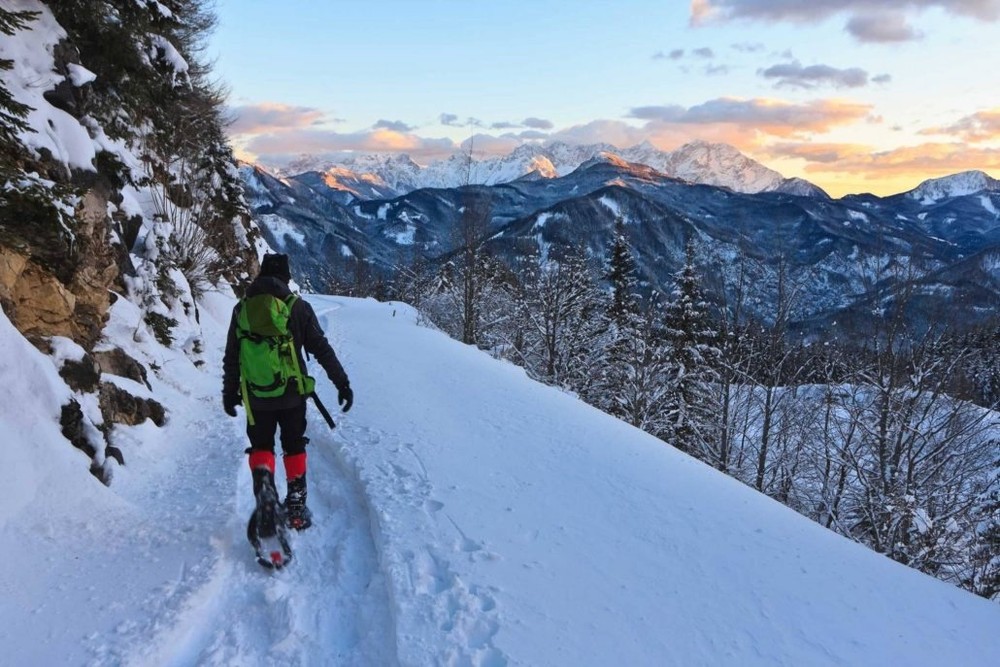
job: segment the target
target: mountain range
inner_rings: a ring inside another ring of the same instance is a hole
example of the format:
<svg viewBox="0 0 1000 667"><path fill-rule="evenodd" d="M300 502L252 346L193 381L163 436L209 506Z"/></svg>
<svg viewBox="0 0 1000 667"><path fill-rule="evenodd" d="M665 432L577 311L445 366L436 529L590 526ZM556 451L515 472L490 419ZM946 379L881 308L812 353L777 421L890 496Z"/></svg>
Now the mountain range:
<svg viewBox="0 0 1000 667"><path fill-rule="evenodd" d="M786 192L808 196L827 197L822 189L802 179L789 179L744 155L729 145L697 141L686 144L674 151L661 151L647 141L623 150L609 144L573 145L561 142L522 144L507 155L476 159L467 154L459 154L421 166L405 154L365 154L345 156L336 161L305 155L274 173L285 176L297 176L312 172L328 187L358 199L389 199L423 188L453 188L468 185L495 185L525 178L555 178L567 175L588 161L605 156L648 166L665 175L691 182L725 187L741 193Z"/></svg>
<svg viewBox="0 0 1000 667"><path fill-rule="evenodd" d="M731 290L740 269L749 276L747 299L756 315L766 321L773 318L778 280L795 282L791 329L812 337L866 328L873 312L903 305L911 322L921 326L947 319L974 325L992 317L1000 303L1000 182L976 170L924 182L914 190L883 198L868 194L833 199L805 182L785 178L726 146L695 143L667 156L638 145L632 154L647 150L647 161L666 160L653 167L595 147L529 147L490 165L473 162L473 173L499 182L453 187L422 187L397 196L366 196L346 190L326 172L314 171L280 178L248 164L241 169L255 216L270 244L292 254L301 280L318 289L333 279L350 282L360 267L385 275L415 260L443 261L455 250L459 223L471 207L484 217L483 238L492 252L511 263L527 253L556 258L571 246L583 247L596 266L604 264L617 219L623 219L644 286L668 292L684 260L685 240L694 238L707 293L719 305L732 299ZM521 173L529 155L554 167L546 173L536 169L500 183L500 174ZM405 163L406 158L368 157L365 165ZM563 175L561 169L587 155L591 156ZM685 180L664 170L688 174ZM429 171L412 171L429 179Z"/></svg>

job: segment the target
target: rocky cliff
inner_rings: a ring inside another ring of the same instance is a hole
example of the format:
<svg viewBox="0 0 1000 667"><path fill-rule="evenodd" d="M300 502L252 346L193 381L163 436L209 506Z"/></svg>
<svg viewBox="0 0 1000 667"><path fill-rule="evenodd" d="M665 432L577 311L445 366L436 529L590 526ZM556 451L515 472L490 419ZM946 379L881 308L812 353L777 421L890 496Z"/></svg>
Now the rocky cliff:
<svg viewBox="0 0 1000 667"><path fill-rule="evenodd" d="M235 165L222 133L221 96L205 81L207 70L193 58L192 37L210 17L194 3L164 1L159 3L13 0L0 5L0 149L0 307L19 332L51 358L74 395L62 410L61 423L67 440L90 456L92 473L109 483L115 461L122 465L129 455L114 445L114 424L137 424L149 419L161 426L170 414L154 397L128 390L121 377L145 385L148 372L157 372L154 355L142 352L156 345L183 349L192 364L201 366L198 297L208 290L226 289L256 270L259 236L246 209ZM133 302L139 314L130 338L143 344L127 351L107 330L112 304L120 298Z"/></svg>

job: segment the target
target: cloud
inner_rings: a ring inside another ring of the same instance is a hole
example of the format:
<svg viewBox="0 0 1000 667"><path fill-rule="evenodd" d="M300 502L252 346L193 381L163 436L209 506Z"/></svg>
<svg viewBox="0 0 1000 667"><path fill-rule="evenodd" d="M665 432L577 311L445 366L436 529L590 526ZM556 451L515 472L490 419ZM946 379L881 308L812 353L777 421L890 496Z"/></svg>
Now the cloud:
<svg viewBox="0 0 1000 667"><path fill-rule="evenodd" d="M459 147L460 151L468 153L470 146L476 159L480 159L487 155L506 155L512 151L523 142L515 136L510 134L499 136L480 133L474 135L469 139L462 141Z"/></svg>
<svg viewBox="0 0 1000 667"><path fill-rule="evenodd" d="M785 160L799 160L807 162L800 175L820 185L833 194L837 191L842 194L867 190L886 195L911 189L924 180L970 170L1000 173L1000 148L981 148L962 143L926 143L879 151L873 146L857 144L820 143L810 142L787 142L772 144L755 151L756 158L768 160L771 166L786 173L800 168L794 166L794 162L783 164Z"/></svg>
<svg viewBox="0 0 1000 667"><path fill-rule="evenodd" d="M688 53L683 49L678 48L668 52L660 51L657 52L651 57L655 60L668 60L678 61L684 59ZM690 50L690 57L704 60L715 58L715 51L710 47L701 47Z"/></svg>
<svg viewBox="0 0 1000 667"><path fill-rule="evenodd" d="M244 105L230 108L229 113L235 118L228 130L231 135L247 135L274 132L310 126L322 122L325 118L324 112L311 107L293 106L284 104L264 102L256 104Z"/></svg>
<svg viewBox="0 0 1000 667"><path fill-rule="evenodd" d="M854 123L869 116L872 107L866 104L843 100L817 100L804 103L795 103L778 100L757 98L753 99L719 98L686 109L676 105L636 107L630 110L628 117L666 124L686 125L734 124L750 130L783 137L825 132L835 127Z"/></svg>
<svg viewBox="0 0 1000 667"><path fill-rule="evenodd" d="M375 129L386 129L402 133L409 132L416 128L401 121L392 121L381 119L372 127Z"/></svg>
<svg viewBox="0 0 1000 667"><path fill-rule="evenodd" d="M872 178L906 175L923 180L931 177L950 174L966 170L1000 170L1000 148L976 148L963 143L925 143L917 145L902 147L887 151L852 154L834 163L823 166L822 171L848 173L860 173Z"/></svg>
<svg viewBox="0 0 1000 667"><path fill-rule="evenodd" d="M857 174L873 180L904 176L910 177L918 182L927 178L973 169L992 171L1000 170L1000 148L981 148L962 143L927 143L901 147L885 151L879 151L868 145L806 142L808 143L780 143L769 146L762 152L773 158L798 158L807 161L806 174Z"/></svg>
<svg viewBox="0 0 1000 667"><path fill-rule="evenodd" d="M490 124L489 129L514 129L518 128L522 126L521 124L507 121L498 121Z"/></svg>
<svg viewBox="0 0 1000 667"><path fill-rule="evenodd" d="M548 120L534 117L527 117L521 123L526 127L538 130L551 130L554 126L552 122Z"/></svg>
<svg viewBox="0 0 1000 667"><path fill-rule="evenodd" d="M549 133L531 129L523 131L513 136L523 140L537 140L546 139L550 137Z"/></svg>
<svg viewBox="0 0 1000 667"><path fill-rule="evenodd" d="M909 24L905 15L900 12L879 12L860 14L850 17L844 29L861 43L885 43L914 41L922 39L924 35Z"/></svg>
<svg viewBox="0 0 1000 667"><path fill-rule="evenodd" d="M872 82L878 84L886 84L892 81L892 76L888 74L880 74L872 78Z"/></svg>
<svg viewBox="0 0 1000 667"><path fill-rule="evenodd" d="M761 43L736 43L731 45L732 48L737 51L743 53L757 53L765 50L765 45Z"/></svg>
<svg viewBox="0 0 1000 667"><path fill-rule="evenodd" d="M629 147L640 143L650 136L645 129L617 120L596 120L583 124L569 127L558 131L550 135L552 140L573 144L584 144L607 143L621 147Z"/></svg>
<svg viewBox="0 0 1000 667"><path fill-rule="evenodd" d="M377 152L406 153L415 159L437 159L451 154L455 149L455 142L446 138L427 138L383 128L360 132L344 133L315 128L301 128L275 133L258 135L250 138L243 146L243 151L258 157L261 162L272 165L282 165L304 153L319 156L349 152Z"/></svg>
<svg viewBox="0 0 1000 667"><path fill-rule="evenodd" d="M447 126L458 126L462 125L458 122L458 116L454 114L446 113L442 113L439 117L440 124Z"/></svg>
<svg viewBox="0 0 1000 667"><path fill-rule="evenodd" d="M874 4L871 0L691 0L691 22L696 25L708 22L720 22L743 18L776 21L819 21L842 12L854 13L870 10ZM985 21L994 21L1000 18L1000 0L878 0L879 10L919 10L938 8L946 12Z"/></svg>
<svg viewBox="0 0 1000 667"><path fill-rule="evenodd" d="M818 164L834 164L863 155L872 153L872 146L857 144L811 142L782 142L769 145L763 150L764 154L774 158L795 158Z"/></svg>
<svg viewBox="0 0 1000 667"><path fill-rule="evenodd" d="M981 111L960 119L951 125L927 128L920 131L920 135L947 135L956 137L971 143L976 143L1000 139L1000 107Z"/></svg>
<svg viewBox="0 0 1000 667"><path fill-rule="evenodd" d="M813 89L822 85L828 85L838 88L851 88L862 87L868 84L868 75L865 70L858 68L839 69L826 65L815 65L804 67L797 61L789 63L780 64L758 71L759 75L766 79L775 79L777 87L794 87L806 89Z"/></svg>
<svg viewBox="0 0 1000 667"><path fill-rule="evenodd" d="M935 8L951 14L989 22L1000 20L1000 0L877 0L877 10L896 16L889 25L879 26L871 16L872 7L876 4L871 0L690 0L690 24L696 26L727 22L740 19L765 21L818 22L839 14L848 14L848 32L861 41L897 41L916 38L918 34L907 22L906 18L910 13Z"/></svg>

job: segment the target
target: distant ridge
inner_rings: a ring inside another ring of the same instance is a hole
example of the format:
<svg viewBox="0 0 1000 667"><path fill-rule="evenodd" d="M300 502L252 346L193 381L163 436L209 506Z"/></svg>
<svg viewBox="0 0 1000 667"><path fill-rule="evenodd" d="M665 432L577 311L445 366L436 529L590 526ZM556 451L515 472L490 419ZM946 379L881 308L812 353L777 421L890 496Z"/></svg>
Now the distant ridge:
<svg viewBox="0 0 1000 667"><path fill-rule="evenodd" d="M353 195L358 200L387 199L403 195L422 188L453 188L468 184L493 185L512 182L532 174L531 178L557 178L568 174L594 159L616 159L622 162L643 165L664 175L694 183L724 187L743 194L778 192L825 199L829 196L819 187L800 178L789 179L743 154L731 145L698 141L686 144L673 151L662 151L647 141L623 150L608 144L573 145L559 142L521 144L507 155L470 160L467 154L456 154L422 167L407 154L353 154L334 160L305 155L276 172L289 177L316 172L328 187Z"/></svg>

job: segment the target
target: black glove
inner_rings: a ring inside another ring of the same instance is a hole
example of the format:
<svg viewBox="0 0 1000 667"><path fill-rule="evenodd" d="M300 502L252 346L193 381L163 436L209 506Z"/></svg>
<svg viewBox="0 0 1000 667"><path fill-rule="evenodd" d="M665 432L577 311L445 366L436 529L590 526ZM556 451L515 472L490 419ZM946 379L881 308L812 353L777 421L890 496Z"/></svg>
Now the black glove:
<svg viewBox="0 0 1000 667"><path fill-rule="evenodd" d="M223 402L225 413L231 417L237 417L236 407L241 404L241 402L238 396L229 396L223 395Z"/></svg>
<svg viewBox="0 0 1000 667"><path fill-rule="evenodd" d="M353 392L349 385L339 389L338 394L338 401L341 406L343 406L342 411L345 412L349 411L353 404Z"/></svg>

